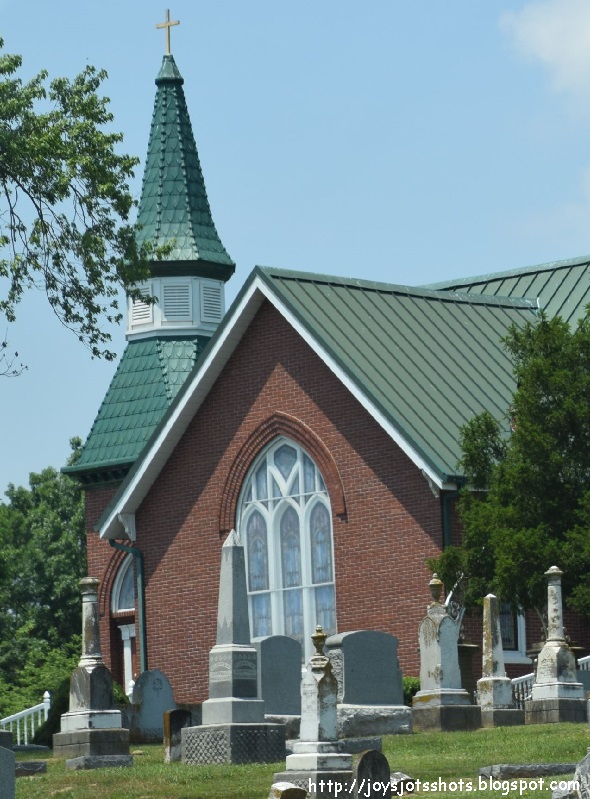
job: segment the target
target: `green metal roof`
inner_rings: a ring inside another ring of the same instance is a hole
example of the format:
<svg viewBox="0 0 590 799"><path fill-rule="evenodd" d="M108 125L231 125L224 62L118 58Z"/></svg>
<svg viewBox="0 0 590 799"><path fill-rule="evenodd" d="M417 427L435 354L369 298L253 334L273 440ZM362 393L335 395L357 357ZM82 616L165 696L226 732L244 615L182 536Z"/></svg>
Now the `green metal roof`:
<svg viewBox="0 0 590 799"><path fill-rule="evenodd" d="M120 479L135 460L178 392L209 339L191 336L179 338L156 337L130 341L125 350L77 463L65 471L88 482Z"/></svg>
<svg viewBox="0 0 590 799"><path fill-rule="evenodd" d="M545 264L474 277L447 281L429 285L430 289L456 291L501 296L538 298L540 307L550 316L560 316L573 325L584 313L586 305L590 302L590 257L586 256L582 258L557 261Z"/></svg>
<svg viewBox="0 0 590 799"><path fill-rule="evenodd" d="M255 270L329 356L422 458L444 479L453 479L457 474L457 463L460 456L459 429L476 414L488 409L498 420L505 416L515 387L510 360L499 342L513 322L518 325L535 319L536 302L530 300L477 296L456 292L443 292L259 267Z"/></svg>
<svg viewBox="0 0 590 799"><path fill-rule="evenodd" d="M235 265L222 244L213 221L183 89L183 79L171 55L165 55L161 68L156 80L157 89L137 221L140 227L138 238L139 243L150 242L157 248L174 242L170 252L151 264L154 275L170 275L189 274L226 280L234 273Z"/></svg>

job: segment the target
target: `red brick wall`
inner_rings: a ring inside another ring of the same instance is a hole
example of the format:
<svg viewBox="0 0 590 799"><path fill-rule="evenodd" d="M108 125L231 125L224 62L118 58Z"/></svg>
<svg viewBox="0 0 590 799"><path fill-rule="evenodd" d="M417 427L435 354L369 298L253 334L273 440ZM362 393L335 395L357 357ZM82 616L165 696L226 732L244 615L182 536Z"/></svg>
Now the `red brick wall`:
<svg viewBox="0 0 590 799"><path fill-rule="evenodd" d="M137 543L145 558L148 667L164 670L173 684L177 701L198 701L207 697L208 654L215 641L220 547L228 526L234 525L238 485L270 432L294 437L310 452L322 470L333 504L334 542L338 630L379 629L396 635L400 639L399 656L404 674L419 674L417 630L429 600L427 558L439 555L442 538L440 504L415 466L269 303L263 305L136 515ZM120 682L120 637L114 621L108 622L111 585L123 556L99 539L92 529L117 487L87 491L88 572L101 578L102 647L106 661ZM480 645L480 620L467 621L472 640ZM452 514L453 543L458 543L459 526L454 507ZM480 676L480 653L474 656L475 677ZM582 631L569 618L573 635ZM526 639L534 640L533 622Z"/></svg>
<svg viewBox="0 0 590 799"><path fill-rule="evenodd" d="M400 638L400 662L406 673L418 674L417 627L427 605L429 573L424 560L439 553L441 538L439 501L433 496L420 472L305 344L272 306L264 304L136 515L137 544L145 555L146 607L149 667L162 669L173 682L178 702L207 698L208 651L215 642L219 562L222 539L220 519L228 475L253 433L278 411L301 421L312 446L328 449L337 467L346 505L346 514L333 517L338 627L341 631L362 628L381 629Z"/></svg>

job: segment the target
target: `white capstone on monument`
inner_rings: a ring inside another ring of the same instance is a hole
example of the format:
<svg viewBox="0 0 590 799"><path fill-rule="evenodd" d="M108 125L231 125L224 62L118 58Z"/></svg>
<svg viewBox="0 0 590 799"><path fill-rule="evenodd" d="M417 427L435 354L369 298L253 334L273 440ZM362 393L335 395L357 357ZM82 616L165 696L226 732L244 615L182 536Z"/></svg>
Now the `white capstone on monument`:
<svg viewBox="0 0 590 799"><path fill-rule="evenodd" d="M586 706L583 685L577 681L575 657L565 638L563 618L561 580L563 573L557 566L552 566L545 574L548 584L547 619L547 639L538 657L537 667L531 700L525 702L526 723L583 722L586 718Z"/></svg>
<svg viewBox="0 0 590 799"><path fill-rule="evenodd" d="M513 698L512 683L506 675L504 663L501 632L499 602L497 597L491 593L484 597L483 612L482 677L477 683L478 702L481 707L482 717L482 726L486 727L524 724L524 711L517 708Z"/></svg>

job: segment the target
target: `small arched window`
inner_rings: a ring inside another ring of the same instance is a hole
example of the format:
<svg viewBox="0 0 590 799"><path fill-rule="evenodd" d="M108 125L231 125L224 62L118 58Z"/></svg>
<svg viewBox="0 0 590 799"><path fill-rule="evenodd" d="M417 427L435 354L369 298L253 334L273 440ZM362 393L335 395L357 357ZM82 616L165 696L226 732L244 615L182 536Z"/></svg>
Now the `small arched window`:
<svg viewBox="0 0 590 799"><path fill-rule="evenodd" d="M135 602L134 559L132 555L128 554L119 569L116 576L111 594L111 609L113 613L130 612L134 612L135 608Z"/></svg>
<svg viewBox="0 0 590 799"><path fill-rule="evenodd" d="M329 635L336 632L336 610L331 513L328 493L323 479L316 465L303 449L288 439L280 438L270 446L255 463L246 477L239 505L238 524L245 544L251 632L253 638L283 634L299 640L307 657L311 650L310 636L319 623Z"/></svg>

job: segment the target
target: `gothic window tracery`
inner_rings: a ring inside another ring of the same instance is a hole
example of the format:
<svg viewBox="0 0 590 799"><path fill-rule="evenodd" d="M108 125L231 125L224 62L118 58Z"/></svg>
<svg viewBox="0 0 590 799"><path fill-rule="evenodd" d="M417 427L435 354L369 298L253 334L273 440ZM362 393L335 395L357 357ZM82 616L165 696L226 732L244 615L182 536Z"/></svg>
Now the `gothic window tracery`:
<svg viewBox="0 0 590 799"><path fill-rule="evenodd" d="M245 540L251 632L252 638L283 633L302 642L307 657L311 649L310 637L317 624L321 624L328 634L336 633L336 608L331 514L329 498L325 483L316 465L300 446L285 438L278 438L258 459L246 477L239 506L238 523Z"/></svg>

